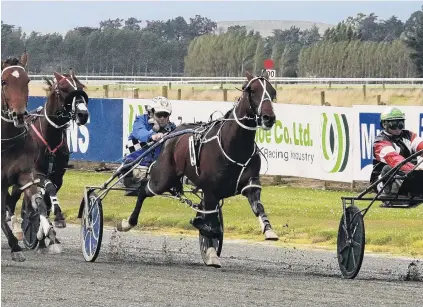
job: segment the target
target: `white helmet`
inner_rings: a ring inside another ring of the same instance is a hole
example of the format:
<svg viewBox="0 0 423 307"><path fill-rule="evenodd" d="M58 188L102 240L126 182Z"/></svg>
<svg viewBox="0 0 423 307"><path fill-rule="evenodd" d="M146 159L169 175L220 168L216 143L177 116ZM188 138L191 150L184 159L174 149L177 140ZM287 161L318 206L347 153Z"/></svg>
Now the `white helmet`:
<svg viewBox="0 0 423 307"><path fill-rule="evenodd" d="M173 113L172 112L172 107L170 101L165 97L161 96L157 96L152 99L153 103L150 108L154 110L154 113L159 112L165 112L169 114Z"/></svg>

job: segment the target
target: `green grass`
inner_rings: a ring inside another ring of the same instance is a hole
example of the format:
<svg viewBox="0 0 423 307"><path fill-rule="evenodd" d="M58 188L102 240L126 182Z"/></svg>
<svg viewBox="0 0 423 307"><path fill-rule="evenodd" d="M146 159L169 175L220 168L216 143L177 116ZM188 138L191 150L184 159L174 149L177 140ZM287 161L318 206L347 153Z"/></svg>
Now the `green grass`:
<svg viewBox="0 0 423 307"><path fill-rule="evenodd" d="M277 245L300 245L315 248L328 248L334 250L336 245L338 227L342 212L340 197L351 194L350 192L341 192L317 190L282 186L263 187L262 196L262 201L273 227L280 237ZM410 256L423 255L423 206L412 209L393 209L379 208L376 203L369 211L365 217L366 239L366 251L386 252ZM195 229L189 224L189 220L195 215L194 211L177 201L160 197L146 199L144 204L137 229L162 232L196 235ZM225 228L225 238L244 239L258 241L263 241L258 221L254 215L246 199L242 195L224 200L223 212ZM59 193L59 198L68 221L80 223L77 217L79 205L83 195L83 188L87 185L101 185L111 174L78 171L73 170L67 172L64 179L64 186ZM112 225L130 215L135 204L136 197L123 197L123 191L111 191L103 201L104 217L107 224ZM359 208L364 208L368 203L359 203Z"/></svg>

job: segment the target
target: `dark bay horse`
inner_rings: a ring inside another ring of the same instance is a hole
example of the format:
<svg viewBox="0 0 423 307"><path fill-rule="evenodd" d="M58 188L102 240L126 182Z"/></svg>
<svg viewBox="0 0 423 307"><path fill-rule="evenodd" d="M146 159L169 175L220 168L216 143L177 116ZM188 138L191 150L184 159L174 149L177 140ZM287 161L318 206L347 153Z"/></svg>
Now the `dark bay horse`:
<svg viewBox="0 0 423 307"><path fill-rule="evenodd" d="M42 213L46 207L37 184L40 180L37 175L34 165L37 148L26 142L28 135L28 130L23 117L27 114L27 104L29 92L28 85L30 78L25 70L27 59L26 51L20 60L15 58L9 59L2 63L2 90L1 101L2 105L1 126L1 138L2 148L1 157L2 161L1 166L1 222L2 230L6 237L12 253L12 259L15 261L24 261L25 259L18 241L6 221L7 200L8 188L13 185L18 185L20 188L31 201L31 205ZM42 221L43 228L48 225Z"/></svg>
<svg viewBox="0 0 423 307"><path fill-rule="evenodd" d="M43 186L45 191L44 198L49 212L53 212L55 216L55 226L59 228L66 228L66 223L59 204L57 193L61 187L63 182L63 178L69 161L69 149L66 140L66 130L73 121L78 125L85 125L89 118L89 113L87 107L88 101L88 97L84 90L85 86L77 79L73 70L71 69L69 74L60 74L54 71L55 83L45 80L49 88L49 94L46 102L43 108L29 117L29 131L30 137L26 141L33 142L38 148L38 155L36 161L37 171L45 176ZM21 192L18 186L14 186L10 200L10 209L13 215L16 204L20 197Z"/></svg>
<svg viewBox="0 0 423 307"><path fill-rule="evenodd" d="M156 162L151 169L150 178L142 181L135 207L128 220L121 221L117 226L118 231L128 231L137 225L138 219L144 200L148 197L162 194L176 187L182 189L181 179L184 175L199 188L203 191L203 209L210 211L216 209L220 200L240 194L246 196L254 213L258 218L266 240L278 240L278 235L273 231L260 199L261 189L259 174L261 166L261 160L255 140L256 129L260 126L267 131L274 125L276 118L271 101L276 98L276 91L270 83L268 74L256 77L247 72L242 94L236 106L232 109L222 118L201 127L196 124L183 124L173 131L179 131L191 128L197 128L203 131L198 138L199 147L196 151L197 164L191 165L190 146L190 137L195 135L187 134L166 141ZM216 225L217 213L204 215L198 213L192 224L198 229L213 236L213 232L218 232ZM211 261L205 261L207 265L221 267L214 247L209 247L207 254Z"/></svg>

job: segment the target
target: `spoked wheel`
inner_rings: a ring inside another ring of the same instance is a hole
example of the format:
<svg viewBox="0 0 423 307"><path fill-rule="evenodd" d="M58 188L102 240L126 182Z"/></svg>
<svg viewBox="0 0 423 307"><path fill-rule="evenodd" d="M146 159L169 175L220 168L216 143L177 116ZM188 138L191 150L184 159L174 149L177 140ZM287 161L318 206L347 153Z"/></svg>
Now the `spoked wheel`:
<svg viewBox="0 0 423 307"><path fill-rule="evenodd" d="M224 228L223 219L221 208L220 208L218 212L218 218L221 229L221 234L217 237L212 237L205 235L200 231L199 236L200 250L203 261L207 264L208 257L207 256L207 251L209 247L211 247L215 248L217 256L220 257L223 245Z"/></svg>
<svg viewBox="0 0 423 307"><path fill-rule="evenodd" d="M340 269L344 278L352 279L356 277L361 267L363 259L365 246L365 232L363 216L358 207L353 205L346 208L344 221L344 214L341 219L338 231L337 248L337 256Z"/></svg>
<svg viewBox="0 0 423 307"><path fill-rule="evenodd" d="M37 233L39 229L40 225L40 218L38 212L33 208L31 204L27 202L24 196L22 207L21 214L22 221L21 226L23 233L23 242L25 246L29 249L35 249L40 241L37 238Z"/></svg>
<svg viewBox="0 0 423 307"><path fill-rule="evenodd" d="M88 193L88 204L84 204L84 208L82 213L81 222L81 244L83 256L86 262L94 262L99 254L102 240L103 230L103 216L102 203L100 199L97 199L97 195L93 192Z"/></svg>

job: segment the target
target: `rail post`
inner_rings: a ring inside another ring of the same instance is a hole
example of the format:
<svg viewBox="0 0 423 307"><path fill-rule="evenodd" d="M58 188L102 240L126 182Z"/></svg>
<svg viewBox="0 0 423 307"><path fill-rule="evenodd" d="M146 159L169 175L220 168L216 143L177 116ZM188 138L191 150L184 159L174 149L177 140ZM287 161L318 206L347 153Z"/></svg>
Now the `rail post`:
<svg viewBox="0 0 423 307"><path fill-rule="evenodd" d="M324 106L325 104L325 91L321 91L321 105Z"/></svg>
<svg viewBox="0 0 423 307"><path fill-rule="evenodd" d="M134 89L133 90L133 96L135 99L139 99L139 90L140 89L136 88Z"/></svg>
<svg viewBox="0 0 423 307"><path fill-rule="evenodd" d="M224 101L228 101L227 98L228 100L227 93L227 89L223 89L223 99Z"/></svg>
<svg viewBox="0 0 423 307"><path fill-rule="evenodd" d="M181 95L182 97L181 93L181 89L178 89L177 92L177 99L180 100L181 100Z"/></svg>
<svg viewBox="0 0 423 307"><path fill-rule="evenodd" d="M162 86L162 96L167 98L168 96L168 87L166 86Z"/></svg>
<svg viewBox="0 0 423 307"><path fill-rule="evenodd" d="M107 98L109 97L109 87L106 83L106 85L103 85L104 93L104 97Z"/></svg>

